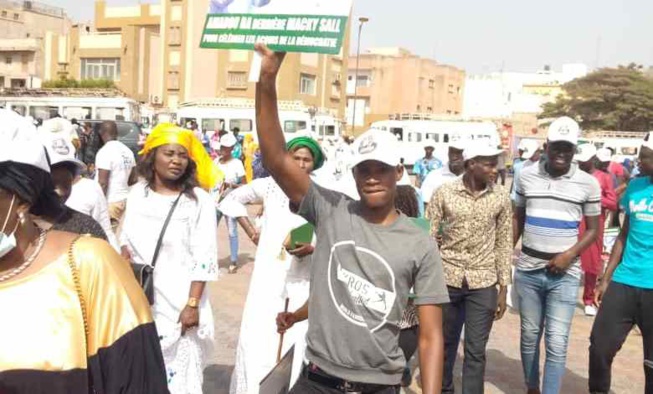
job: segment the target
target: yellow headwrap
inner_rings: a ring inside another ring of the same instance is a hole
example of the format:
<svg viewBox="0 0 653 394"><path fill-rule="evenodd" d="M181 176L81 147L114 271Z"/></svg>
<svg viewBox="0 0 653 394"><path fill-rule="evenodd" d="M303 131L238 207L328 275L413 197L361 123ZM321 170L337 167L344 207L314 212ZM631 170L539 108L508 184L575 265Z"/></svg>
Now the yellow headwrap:
<svg viewBox="0 0 653 394"><path fill-rule="evenodd" d="M220 183L224 180L224 175L212 161L201 142L197 138L192 131L177 126L169 123L163 123L156 126L151 132L147 138L144 146L138 155L145 155L154 149L161 146L169 144L177 144L183 146L188 152L190 158L195 162L197 169L197 180L201 188L208 191L212 191Z"/></svg>

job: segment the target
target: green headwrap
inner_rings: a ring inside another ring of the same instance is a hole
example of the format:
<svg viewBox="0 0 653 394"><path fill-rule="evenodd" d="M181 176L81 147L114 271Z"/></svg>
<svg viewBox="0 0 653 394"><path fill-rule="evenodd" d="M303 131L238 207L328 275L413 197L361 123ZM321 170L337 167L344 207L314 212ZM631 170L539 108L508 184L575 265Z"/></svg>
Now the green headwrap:
<svg viewBox="0 0 653 394"><path fill-rule="evenodd" d="M287 151L293 151L300 147L306 148L310 150L314 160L314 170L321 168L324 163L325 158L321 148L316 140L309 137L296 137L287 143Z"/></svg>

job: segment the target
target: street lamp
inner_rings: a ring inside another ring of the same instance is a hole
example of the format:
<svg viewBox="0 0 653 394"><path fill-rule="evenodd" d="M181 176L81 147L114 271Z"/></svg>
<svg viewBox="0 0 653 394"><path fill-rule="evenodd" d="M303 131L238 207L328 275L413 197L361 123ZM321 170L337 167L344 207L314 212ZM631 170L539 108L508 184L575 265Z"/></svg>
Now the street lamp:
<svg viewBox="0 0 653 394"><path fill-rule="evenodd" d="M357 102L357 89L360 55L360 46L362 29L364 24L370 20L366 17L361 17L357 20L359 21L358 38L357 49L356 64L354 84L354 95L352 115L352 119L351 132L353 136L354 134L355 121Z"/></svg>

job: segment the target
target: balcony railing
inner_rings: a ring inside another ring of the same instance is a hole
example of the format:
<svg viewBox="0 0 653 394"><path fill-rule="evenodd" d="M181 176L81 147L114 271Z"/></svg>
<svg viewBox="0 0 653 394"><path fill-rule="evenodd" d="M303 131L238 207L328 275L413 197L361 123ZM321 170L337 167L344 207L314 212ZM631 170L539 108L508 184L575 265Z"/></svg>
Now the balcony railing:
<svg viewBox="0 0 653 394"><path fill-rule="evenodd" d="M12 9L17 9L58 17L62 18L65 17L65 11L63 8L51 6L46 4L35 1L23 0L25 1L7 0L0 0L0 7Z"/></svg>

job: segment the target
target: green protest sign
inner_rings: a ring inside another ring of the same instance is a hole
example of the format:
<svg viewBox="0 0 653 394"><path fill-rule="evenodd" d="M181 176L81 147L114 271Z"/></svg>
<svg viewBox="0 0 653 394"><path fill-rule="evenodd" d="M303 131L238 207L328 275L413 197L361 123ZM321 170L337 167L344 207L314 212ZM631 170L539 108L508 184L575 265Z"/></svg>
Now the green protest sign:
<svg viewBox="0 0 653 394"><path fill-rule="evenodd" d="M348 18L351 7L351 0L211 0L200 44L201 48L232 49L242 49L251 50L257 42L265 43L272 49L280 51L338 54L342 46Z"/></svg>

